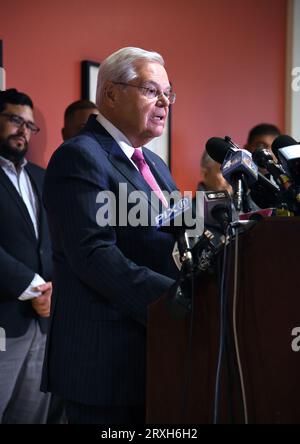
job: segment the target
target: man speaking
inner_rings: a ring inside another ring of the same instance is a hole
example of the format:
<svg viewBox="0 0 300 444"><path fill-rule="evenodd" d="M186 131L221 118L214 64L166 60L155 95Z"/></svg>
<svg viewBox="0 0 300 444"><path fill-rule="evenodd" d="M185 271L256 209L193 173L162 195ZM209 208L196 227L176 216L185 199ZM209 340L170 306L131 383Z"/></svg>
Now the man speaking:
<svg viewBox="0 0 300 444"><path fill-rule="evenodd" d="M168 169L162 160L143 146L155 137L161 136L168 116L169 106L175 102L175 95L171 88L163 59L158 53L131 47L121 49L108 57L100 66L96 102L101 114L91 117L80 134L61 145L53 155L47 170L44 192L44 198L54 250L54 268L52 314L43 375L43 389L60 395L66 400L66 410L69 423L120 424L143 423L145 419L146 363L146 333L147 307L169 288L177 277L177 270L172 259L174 240L172 234L159 232L151 223L151 212L155 206L164 208L167 204L163 191L170 193L177 189ZM130 216L124 224L124 211L133 212L131 196L140 191L140 212L148 216L148 223L130 223ZM102 196L108 195L107 209L115 209L116 223L99 223L99 212L103 206Z"/></svg>

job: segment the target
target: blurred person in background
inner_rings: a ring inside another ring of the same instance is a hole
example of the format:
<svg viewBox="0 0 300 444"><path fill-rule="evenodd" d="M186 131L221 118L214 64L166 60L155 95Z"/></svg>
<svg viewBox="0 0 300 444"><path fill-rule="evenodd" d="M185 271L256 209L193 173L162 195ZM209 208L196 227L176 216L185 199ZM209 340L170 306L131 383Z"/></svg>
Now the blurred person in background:
<svg viewBox="0 0 300 444"><path fill-rule="evenodd" d="M62 136L64 141L78 134L82 130L91 114L99 115L99 111L96 105L92 102L88 100L77 100L79 101L72 102L66 109L64 113L64 126L62 129Z"/></svg>
<svg viewBox="0 0 300 444"><path fill-rule="evenodd" d="M275 156L272 151L272 144L276 137L278 137L281 133L278 127L272 124L267 123L263 123L257 125L250 130L248 136L246 145L243 147L252 153L256 150L260 148L269 150L271 153L275 162L277 163L277 160ZM263 168L259 168L259 171L268 178L271 179L270 175L267 170Z"/></svg>

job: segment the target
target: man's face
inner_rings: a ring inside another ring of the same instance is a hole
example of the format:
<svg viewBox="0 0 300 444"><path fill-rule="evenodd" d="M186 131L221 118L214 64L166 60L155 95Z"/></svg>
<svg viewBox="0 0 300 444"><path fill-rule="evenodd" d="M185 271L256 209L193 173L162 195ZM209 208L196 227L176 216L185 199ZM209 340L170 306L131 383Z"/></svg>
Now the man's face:
<svg viewBox="0 0 300 444"><path fill-rule="evenodd" d="M158 63L140 62L136 65L137 78L129 82L130 86L126 86L115 84L114 86L116 98L113 114L113 122L128 138L134 147L138 147L147 143L152 139L161 135L165 125L168 114L169 102L163 95L150 99L144 95L144 91L136 86L142 87L156 88L161 92L166 92L170 90L170 83L165 68Z"/></svg>
<svg viewBox="0 0 300 444"><path fill-rule="evenodd" d="M246 148L252 153L257 149L261 148L269 150L272 155L274 162L277 163L277 161L276 157L273 152L271 147L273 142L277 136L278 135L266 134L264 135L260 135L255 137L251 145L248 145ZM264 168L260 168L259 166L259 171L261 174L265 175L269 172Z"/></svg>
<svg viewBox="0 0 300 444"><path fill-rule="evenodd" d="M254 152L257 148L261 148L268 149L271 153L273 157L273 158L276 162L276 158L274 155L272 151L272 144L275 139L278 136L269 134L265 134L265 135L256 136L253 141L251 145L249 145L249 151Z"/></svg>
<svg viewBox="0 0 300 444"><path fill-rule="evenodd" d="M34 123L33 111L28 105L22 105L6 104L5 109L0 114L0 155L12 161L20 161L25 155L27 151L29 141L31 136L31 132L25 124L19 126L9 120L9 115L19 116L25 120L23 121Z"/></svg>
<svg viewBox="0 0 300 444"><path fill-rule="evenodd" d="M74 112L70 118L66 121L65 126L62 130L62 135L64 140L66 140L72 137L77 135L85 125L88 119L91 114L99 114L99 112L97 108L93 109L79 109Z"/></svg>

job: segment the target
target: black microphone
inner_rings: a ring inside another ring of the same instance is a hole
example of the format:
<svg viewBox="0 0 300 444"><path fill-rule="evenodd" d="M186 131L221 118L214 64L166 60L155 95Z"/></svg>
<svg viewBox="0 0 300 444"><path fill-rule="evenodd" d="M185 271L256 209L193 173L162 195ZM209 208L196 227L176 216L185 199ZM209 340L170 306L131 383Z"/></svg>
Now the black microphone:
<svg viewBox="0 0 300 444"><path fill-rule="evenodd" d="M189 212L192 214L192 200L186 197L178 200L172 207L166 208L163 212L156 216L156 226L157 230L173 234L177 241L181 265L180 277L169 290L166 301L166 305L173 318L177 319L181 319L188 315L191 310L192 304L192 298L189 280L193 273L193 258L189 241L186 231L185 215Z"/></svg>
<svg viewBox="0 0 300 444"><path fill-rule="evenodd" d="M266 149L257 148L253 153L252 157L255 162L259 167L266 168L268 172L272 175L282 192L281 201L286 203L290 211L294 212L296 215L299 214L300 208L300 191L294 183L292 178L285 172L284 168L280 164L276 164L273 159L271 152Z"/></svg>
<svg viewBox="0 0 300 444"><path fill-rule="evenodd" d="M279 161L280 163L280 160L278 150L285 147L296 145L299 143L289 135L279 135L273 142L271 147L274 154Z"/></svg>
<svg viewBox="0 0 300 444"><path fill-rule="evenodd" d="M203 192L203 199L204 219L206 227L211 227L216 224L221 227L222 232L226 232L228 226L232 221L232 217L231 198L226 190L222 190L218 191L209 191Z"/></svg>
<svg viewBox="0 0 300 444"><path fill-rule="evenodd" d="M300 189L300 144L291 137L286 135L276 137L272 145L272 149L274 153L285 170L293 180L296 186Z"/></svg>
<svg viewBox="0 0 300 444"><path fill-rule="evenodd" d="M196 222L192 215L193 211L191 199L187 197L183 197L176 202L173 206L166 209L156 217L156 227L159 231L171 233L174 235L177 241L180 258L183 267L188 271L192 266L192 256L190 252L191 248L190 241L186 230L188 229L195 228Z"/></svg>
<svg viewBox="0 0 300 444"><path fill-rule="evenodd" d="M279 190L265 177L258 171L257 177L257 181L254 183L248 185L251 191L251 196L254 201L259 207L263 208L276 206L278 201ZM226 140L218 137L213 137L208 140L206 144L206 148L207 152L212 159L221 164L223 163L228 152L236 153L239 149L238 146L233 143L229 137L226 137Z"/></svg>
<svg viewBox="0 0 300 444"><path fill-rule="evenodd" d="M267 149L261 148L257 148L252 154L252 158L256 164L261 168L265 168L271 174L278 186L284 190L287 190L292 184L291 180L285 172L283 168L280 164L275 164L271 152Z"/></svg>
<svg viewBox="0 0 300 444"><path fill-rule="evenodd" d="M210 157L217 162L221 164L222 164L229 150L233 152L237 151L237 148L232 147L228 142L223 139L219 137L211 137L206 143L206 150Z"/></svg>
<svg viewBox="0 0 300 444"><path fill-rule="evenodd" d="M248 191L250 186L257 181L258 174L258 168L252 160L251 154L244 150L239 149L233 152L229 151L221 167L221 171L224 178L231 184L234 191L233 200L236 210L240 213L241 211L245 212L249 212L251 209L249 201L249 195Z"/></svg>

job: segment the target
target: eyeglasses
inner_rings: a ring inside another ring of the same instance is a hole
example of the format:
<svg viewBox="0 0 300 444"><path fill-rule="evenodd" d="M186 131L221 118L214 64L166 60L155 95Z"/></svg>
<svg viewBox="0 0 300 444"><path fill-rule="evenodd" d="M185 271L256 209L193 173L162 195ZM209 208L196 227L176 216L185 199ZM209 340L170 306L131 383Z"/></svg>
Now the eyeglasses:
<svg viewBox="0 0 300 444"><path fill-rule="evenodd" d="M0 113L0 115L6 116L9 122L10 122L17 127L20 128L25 124L26 128L34 134L37 134L40 130L33 122L24 120L23 118L17 115L3 112L4 113Z"/></svg>
<svg viewBox="0 0 300 444"><path fill-rule="evenodd" d="M148 99L151 100L156 98L157 99L162 97L167 98L170 104L174 104L176 99L176 95L174 92L170 91L162 91L157 88L153 86L149 87L143 86L133 85L128 83L122 82L113 82L114 84L118 84L126 86L133 87L137 88L141 90L143 95Z"/></svg>

